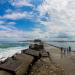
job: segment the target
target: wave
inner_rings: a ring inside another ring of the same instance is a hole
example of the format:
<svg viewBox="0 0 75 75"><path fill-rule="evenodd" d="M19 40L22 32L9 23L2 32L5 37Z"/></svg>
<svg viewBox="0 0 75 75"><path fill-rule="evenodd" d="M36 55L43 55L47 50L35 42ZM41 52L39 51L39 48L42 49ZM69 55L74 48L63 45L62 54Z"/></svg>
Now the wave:
<svg viewBox="0 0 75 75"><path fill-rule="evenodd" d="M28 48L28 46L24 47L17 47L5 48L6 49L0 48L0 61L3 61L9 57L11 57L16 53L21 53L21 50Z"/></svg>

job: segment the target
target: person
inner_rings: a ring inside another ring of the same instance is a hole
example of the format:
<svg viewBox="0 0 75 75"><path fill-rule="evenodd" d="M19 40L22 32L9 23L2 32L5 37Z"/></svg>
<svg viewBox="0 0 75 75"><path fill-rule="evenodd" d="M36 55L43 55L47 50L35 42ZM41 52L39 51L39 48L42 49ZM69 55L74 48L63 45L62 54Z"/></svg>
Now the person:
<svg viewBox="0 0 75 75"><path fill-rule="evenodd" d="M64 48L64 55L66 52L66 48Z"/></svg>
<svg viewBox="0 0 75 75"><path fill-rule="evenodd" d="M69 53L69 48L67 48L67 53Z"/></svg>
<svg viewBox="0 0 75 75"><path fill-rule="evenodd" d="M61 53L63 53L63 47L61 47Z"/></svg>
<svg viewBox="0 0 75 75"><path fill-rule="evenodd" d="M69 45L69 52L71 52L71 47Z"/></svg>

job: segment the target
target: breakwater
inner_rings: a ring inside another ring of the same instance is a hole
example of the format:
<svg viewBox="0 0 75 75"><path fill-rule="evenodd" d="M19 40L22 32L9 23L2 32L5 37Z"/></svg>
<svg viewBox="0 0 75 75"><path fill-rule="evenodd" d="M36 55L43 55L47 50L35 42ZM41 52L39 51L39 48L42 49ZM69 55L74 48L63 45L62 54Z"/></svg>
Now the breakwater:
<svg viewBox="0 0 75 75"><path fill-rule="evenodd" d="M2 72L4 73L3 71L4 71L10 74L9 75L22 75L26 73L30 64L32 64L32 62L33 62L34 58L31 56L30 55L26 55L26 54L15 54L15 55L9 58L8 58L4 62L1 62L1 64L0 64L0 69L1 71L0 71L0 75L3 75L3 74L1 74ZM5 73L4 75L6 75ZM8 75L8 74L7 75Z"/></svg>
<svg viewBox="0 0 75 75"><path fill-rule="evenodd" d="M0 70L0 75L6 75L3 73L6 73L8 75L23 75L28 74L29 71L31 66L35 64L34 63L40 59L42 55L43 56L45 57L48 56L47 52L42 50L44 50L43 47L43 45L40 40L39 42L40 42L39 46L38 44L34 44L33 46L29 46L29 48L21 51L21 53L17 53L11 57L9 57L5 60L4 61L0 61L0 68L1 72ZM35 42L37 41L36 39ZM41 50L40 51L40 49L41 49Z"/></svg>
<svg viewBox="0 0 75 75"><path fill-rule="evenodd" d="M45 44L40 42L40 44L38 44L30 45L28 49L22 50L20 54L16 54L11 57L10 57L5 60L6 61L0 62L0 75L37 75L38 74L34 69L35 67L38 71L40 71L42 71L38 73L40 73L39 75L43 75L43 71L44 72L45 72L44 74L46 75L46 74L47 73L49 72L49 74L47 74L48 75L52 74L51 75L57 74L56 75L58 75L58 73L60 73L62 70L58 67L55 66L52 62L50 54L46 49L45 47L47 47L47 43L45 46ZM59 72L56 71L58 71L57 68L61 70ZM46 68L45 71L42 70L45 68ZM40 67L42 67L43 65L43 68L41 68ZM50 68L50 69L47 68L51 67ZM61 74L64 75L66 74ZM39 68L41 69L39 70ZM52 71L51 69L52 67Z"/></svg>

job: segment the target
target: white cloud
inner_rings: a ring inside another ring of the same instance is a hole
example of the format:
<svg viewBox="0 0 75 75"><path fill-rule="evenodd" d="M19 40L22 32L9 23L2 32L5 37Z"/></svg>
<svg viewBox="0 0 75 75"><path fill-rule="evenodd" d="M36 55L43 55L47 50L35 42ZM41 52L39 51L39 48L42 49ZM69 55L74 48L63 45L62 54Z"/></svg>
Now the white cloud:
<svg viewBox="0 0 75 75"><path fill-rule="evenodd" d="M11 25L15 25L17 23L13 22L9 22L6 24Z"/></svg>
<svg viewBox="0 0 75 75"><path fill-rule="evenodd" d="M9 29L11 28L7 29L6 27L7 30L1 30L0 33L0 39L3 39L1 38L8 40L21 41L19 40L23 41L21 40L26 40L30 39L33 40L38 38L43 40L44 38L45 40L48 39L49 38L47 34L48 33L45 33L43 34L42 30L38 28L37 28L32 31L23 31L16 29ZM5 29L5 27L1 27L0 25L0 28L4 28ZM45 39L45 38L46 38L47 39Z"/></svg>
<svg viewBox="0 0 75 75"><path fill-rule="evenodd" d="M56 37L54 35L56 34L58 36L60 32L66 33L68 35L72 37L75 37L75 1L73 0L44 0L42 4L40 6L39 5L37 9L40 13L40 17L39 15L40 18L45 15L47 12L49 17L46 21L43 21L40 19L40 23L43 24L44 28L45 27L46 32L48 32L49 37L51 34L52 33L56 33L52 35L52 36Z"/></svg>
<svg viewBox="0 0 75 75"><path fill-rule="evenodd" d="M32 6L33 8L33 5L27 0L17 0L19 1L15 1L11 4L14 6L19 7L28 6Z"/></svg>
<svg viewBox="0 0 75 75"><path fill-rule="evenodd" d="M3 40L1 39L6 40L15 40L13 41L18 40L20 40L24 38L24 36L25 32L18 30L15 26L15 22L6 22L8 23L4 23L2 26L0 23L0 30L1 28L0 33L0 40Z"/></svg>
<svg viewBox="0 0 75 75"><path fill-rule="evenodd" d="M34 15L34 19L33 20L35 19L35 21L37 20L42 26L42 27L41 29L39 25L39 28L34 28L33 31L25 32L21 31L16 29L15 26L11 26L11 28L10 25L10 24L14 24L13 23L9 23L9 26L9 27L6 27L9 28L9 29L6 30L8 31L2 31L3 33L2 35L6 37L16 38L17 40L17 38L22 39L22 38L25 39L27 38L28 39L32 38L31 39L37 38L46 39L50 39L54 37L58 37L60 34L64 36L65 35L69 37L75 37L75 1L73 0L43 0L43 3L36 8L36 10L41 14L39 15ZM0 16L0 18L11 19L13 20L25 18L30 18L28 19L32 18L33 14L32 16L32 13L22 12L13 12L10 10L9 10L6 12L9 14L3 15L5 16ZM14 2L14 6L20 7L23 6L34 6L26 0L19 0L21 1L16 2L18 1ZM47 13L48 13L48 18L46 17L44 15ZM42 20L41 18L43 17L47 19L46 20ZM0 22L0 24L3 24L3 22ZM12 12L10 13L8 13L8 12ZM44 27L44 31L43 29ZM67 37L66 39L68 39Z"/></svg>
<svg viewBox="0 0 75 75"><path fill-rule="evenodd" d="M0 21L0 29L3 30L10 30L15 29L17 28L13 25L17 24L14 22L12 22Z"/></svg>
<svg viewBox="0 0 75 75"><path fill-rule="evenodd" d="M1 25L0 24L0 29L6 30L10 30L11 29L5 26Z"/></svg>
<svg viewBox="0 0 75 75"><path fill-rule="evenodd" d="M13 12L11 13L5 14L4 16L0 16L1 19L10 19L14 20L18 19L29 18L29 19L33 16L31 14L33 13L21 12Z"/></svg>

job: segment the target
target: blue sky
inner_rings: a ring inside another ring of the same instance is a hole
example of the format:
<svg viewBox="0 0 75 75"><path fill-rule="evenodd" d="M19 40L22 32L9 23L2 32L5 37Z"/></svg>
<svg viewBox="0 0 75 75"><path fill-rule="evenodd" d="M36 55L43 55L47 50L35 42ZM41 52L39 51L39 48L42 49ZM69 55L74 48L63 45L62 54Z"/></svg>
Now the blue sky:
<svg viewBox="0 0 75 75"><path fill-rule="evenodd" d="M75 1L71 0L50 0L52 1L48 0L0 0L0 40L23 40L39 38L45 40L75 40L75 21L74 23L75 19L75 7L74 5Z"/></svg>

